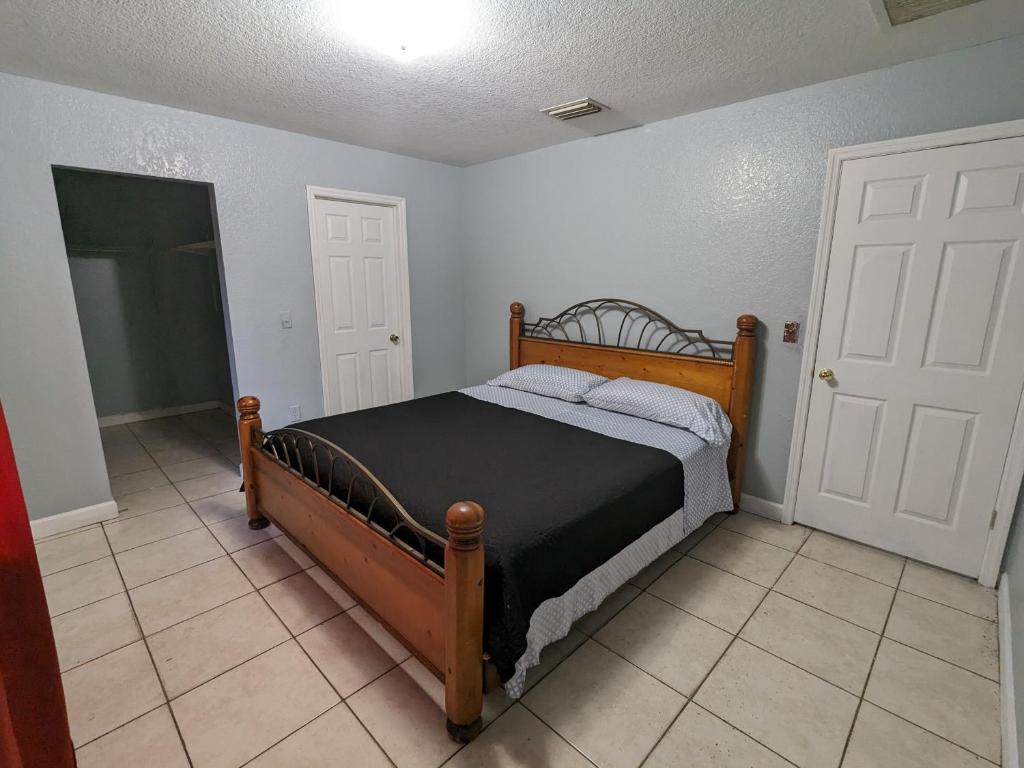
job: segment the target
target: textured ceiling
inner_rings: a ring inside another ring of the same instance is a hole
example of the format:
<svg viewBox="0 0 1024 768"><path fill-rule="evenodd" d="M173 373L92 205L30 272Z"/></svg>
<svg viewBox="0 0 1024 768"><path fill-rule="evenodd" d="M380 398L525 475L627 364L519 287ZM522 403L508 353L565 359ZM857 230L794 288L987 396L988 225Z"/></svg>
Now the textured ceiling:
<svg viewBox="0 0 1024 768"><path fill-rule="evenodd" d="M0 0L0 70L453 164L467 165L566 141L615 128L636 125L1024 33L1023 0L987 0L895 28L878 20L877 0L474 0L471 26L461 46L404 63L352 44L337 28L337 0ZM614 113L562 123L538 113L539 108L585 96L611 106Z"/></svg>

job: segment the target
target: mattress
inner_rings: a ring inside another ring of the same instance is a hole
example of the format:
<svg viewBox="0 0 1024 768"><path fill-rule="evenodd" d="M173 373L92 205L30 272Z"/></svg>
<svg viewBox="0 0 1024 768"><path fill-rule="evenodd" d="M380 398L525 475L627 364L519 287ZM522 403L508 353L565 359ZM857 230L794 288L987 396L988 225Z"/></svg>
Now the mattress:
<svg viewBox="0 0 1024 768"><path fill-rule="evenodd" d="M714 447L687 431L632 417L502 387L481 385L460 390L465 394L497 404L577 425L605 434L662 448L672 453L684 467L685 496L683 506L580 579L563 593L545 600L531 614L525 650L517 660L513 674L504 681L505 692L512 698L519 698L525 690L527 670L538 664L544 648L566 636L575 622L598 607L610 595L699 527L716 512L732 510L733 505L726 463L728 448Z"/></svg>
<svg viewBox="0 0 1024 768"><path fill-rule="evenodd" d="M475 500L486 512L483 537L485 555L484 644L504 682L515 678L519 658L527 651L531 618L541 603L566 593L578 582L684 506L684 466L678 454L664 446L617 436L618 424L605 429L584 409L554 417L488 401L469 393L454 392L308 421L291 426L343 448L370 470L419 524L445 537L445 512L454 501ZM345 488L335 492L344 499Z"/></svg>

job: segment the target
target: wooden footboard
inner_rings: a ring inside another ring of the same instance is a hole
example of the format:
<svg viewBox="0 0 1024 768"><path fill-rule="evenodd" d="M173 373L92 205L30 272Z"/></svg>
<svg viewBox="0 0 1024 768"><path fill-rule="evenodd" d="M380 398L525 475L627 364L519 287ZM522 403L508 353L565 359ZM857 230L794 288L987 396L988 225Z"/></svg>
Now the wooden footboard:
<svg viewBox="0 0 1024 768"><path fill-rule="evenodd" d="M382 622L401 642L444 682L448 733L457 741L470 741L480 731L483 688L483 588L484 556L481 541L484 519L484 509L472 502L457 502L446 513L448 536L444 549L443 567L423 561L321 488L262 449L262 433L258 399L249 395L238 400L240 443L249 528L265 528L271 521L335 577L348 592Z"/></svg>

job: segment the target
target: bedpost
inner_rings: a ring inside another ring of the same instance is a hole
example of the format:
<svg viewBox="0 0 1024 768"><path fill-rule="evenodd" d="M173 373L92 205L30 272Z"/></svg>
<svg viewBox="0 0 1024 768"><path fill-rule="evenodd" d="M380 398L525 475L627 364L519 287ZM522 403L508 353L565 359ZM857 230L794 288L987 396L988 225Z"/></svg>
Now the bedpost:
<svg viewBox="0 0 1024 768"><path fill-rule="evenodd" d="M748 437L749 413L752 390L756 352L756 329L758 322L756 315L744 314L737 317L737 333L733 354L733 375L729 414L733 427L733 434L728 461L730 471L734 509L738 509L740 500L745 463L745 454Z"/></svg>
<svg viewBox="0 0 1024 768"><path fill-rule="evenodd" d="M249 528L255 530L265 528L269 525L269 521L259 513L257 508L253 461L250 449L253 441L253 430L262 430L262 422L259 414L260 400L254 396L243 396L237 402L237 407L240 414L238 424L239 441L243 478L243 486L245 494Z"/></svg>
<svg viewBox="0 0 1024 768"><path fill-rule="evenodd" d="M522 325L525 312L523 304L519 302L513 302L510 306L510 337L509 344L510 370L519 367L520 348L519 341L522 330Z"/></svg>
<svg viewBox="0 0 1024 768"><path fill-rule="evenodd" d="M463 501L453 505L447 510L446 523L448 538L445 553L445 703L448 733L453 740L464 744L480 733L483 691L483 605L484 553L481 538L485 511L475 502Z"/></svg>

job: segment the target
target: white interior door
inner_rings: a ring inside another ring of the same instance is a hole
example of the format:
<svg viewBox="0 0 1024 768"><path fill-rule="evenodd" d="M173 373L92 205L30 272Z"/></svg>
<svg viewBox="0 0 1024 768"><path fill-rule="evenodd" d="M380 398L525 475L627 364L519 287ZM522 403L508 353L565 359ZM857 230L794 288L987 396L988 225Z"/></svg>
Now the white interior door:
<svg viewBox="0 0 1024 768"><path fill-rule="evenodd" d="M410 340L408 336L408 300L404 242L404 227L399 220L401 206L347 201L314 194L311 199L311 220L317 309L327 415L405 400L412 395Z"/></svg>
<svg viewBox="0 0 1024 768"><path fill-rule="evenodd" d="M813 382L796 505L797 521L973 576L978 576L1024 380L1024 276L1020 262L1024 223L1024 137L846 161L842 168L814 374L830 368L835 378Z"/></svg>

